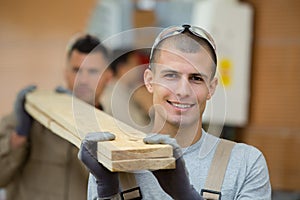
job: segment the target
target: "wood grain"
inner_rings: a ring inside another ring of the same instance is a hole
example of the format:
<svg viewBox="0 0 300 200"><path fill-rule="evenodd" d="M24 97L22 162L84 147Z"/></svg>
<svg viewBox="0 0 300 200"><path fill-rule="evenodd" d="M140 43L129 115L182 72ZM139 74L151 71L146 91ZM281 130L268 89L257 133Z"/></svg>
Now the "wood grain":
<svg viewBox="0 0 300 200"><path fill-rule="evenodd" d="M61 94L49 91L37 91L27 94L25 107L28 112L38 121L56 134L72 143L79 148L82 140L88 132L94 132L107 131L115 134L116 139L112 141L98 142L98 160L111 171L131 171L149 169L153 170L158 169L169 169L175 167L175 160L172 156L172 147L168 145L150 145L146 144L142 141L146 134L127 125L105 113L76 98L65 94Z"/></svg>

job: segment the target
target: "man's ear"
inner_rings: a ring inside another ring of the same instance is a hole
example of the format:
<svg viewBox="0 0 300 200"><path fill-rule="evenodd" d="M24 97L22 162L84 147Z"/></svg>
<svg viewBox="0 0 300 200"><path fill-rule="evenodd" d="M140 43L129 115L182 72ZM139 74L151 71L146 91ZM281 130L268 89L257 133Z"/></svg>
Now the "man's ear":
<svg viewBox="0 0 300 200"><path fill-rule="evenodd" d="M215 92L216 88L218 84L218 80L216 76L215 78L212 78L214 79L210 82L209 87L209 93L207 97L207 101L208 99L209 101Z"/></svg>
<svg viewBox="0 0 300 200"><path fill-rule="evenodd" d="M150 69L146 69L144 73L144 82L146 87L148 91L148 92L153 93L153 86L152 88L153 80L153 73Z"/></svg>

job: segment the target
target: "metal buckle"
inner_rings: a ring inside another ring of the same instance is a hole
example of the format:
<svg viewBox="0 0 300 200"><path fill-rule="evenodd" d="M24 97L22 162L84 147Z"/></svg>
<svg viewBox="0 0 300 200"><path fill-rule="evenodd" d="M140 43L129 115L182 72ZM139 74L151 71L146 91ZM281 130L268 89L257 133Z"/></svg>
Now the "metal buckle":
<svg viewBox="0 0 300 200"><path fill-rule="evenodd" d="M142 195L140 187L136 187L128 190L126 190L120 193L121 199L122 200L140 200L142 199ZM137 191L138 193L138 194L136 193Z"/></svg>
<svg viewBox="0 0 300 200"><path fill-rule="evenodd" d="M202 197L203 195L203 193L210 193L219 195L219 196L218 200L221 200L221 196L222 196L221 192L212 190L204 189L202 189L200 194L201 194Z"/></svg>

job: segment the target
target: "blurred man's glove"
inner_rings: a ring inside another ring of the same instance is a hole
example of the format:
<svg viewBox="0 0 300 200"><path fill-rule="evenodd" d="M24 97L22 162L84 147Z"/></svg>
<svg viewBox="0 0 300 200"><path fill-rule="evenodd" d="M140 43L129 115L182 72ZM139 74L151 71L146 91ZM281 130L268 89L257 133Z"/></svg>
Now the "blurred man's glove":
<svg viewBox="0 0 300 200"><path fill-rule="evenodd" d="M102 164L98 162L97 157L97 142L114 140L115 136L108 132L96 132L94 133L88 133L84 139L81 144L80 150L78 154L78 157L95 177L96 178L98 197L102 199L109 199L116 196L119 192L119 186L118 173L112 172L105 168Z"/></svg>
<svg viewBox="0 0 300 200"><path fill-rule="evenodd" d="M15 101L14 108L14 112L16 116L17 122L16 133L19 135L28 137L31 127L33 119L32 118L27 112L25 109L25 102L26 94L35 90L36 88L36 86L35 85L31 85L21 90L18 94Z"/></svg>
<svg viewBox="0 0 300 200"><path fill-rule="evenodd" d="M57 86L55 89L55 92L60 93L64 93L70 95L72 95L72 91L69 90L61 86Z"/></svg>
<svg viewBox="0 0 300 200"><path fill-rule="evenodd" d="M165 169L154 171L153 172L163 190L167 193L173 198L177 200L185 199L194 200L204 200L201 196L194 188L190 183L188 173L185 166L185 163L182 157L182 152L181 147L177 144L176 139L172 138L168 135L158 134L152 134L144 138L144 142L148 144L170 144L173 148L173 155L176 160L176 169Z"/></svg>

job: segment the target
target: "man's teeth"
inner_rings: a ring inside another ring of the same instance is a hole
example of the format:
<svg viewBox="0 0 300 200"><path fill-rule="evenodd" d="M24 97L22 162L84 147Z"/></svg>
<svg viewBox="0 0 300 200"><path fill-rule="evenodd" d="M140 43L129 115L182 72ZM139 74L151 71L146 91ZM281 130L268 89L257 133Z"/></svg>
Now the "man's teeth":
<svg viewBox="0 0 300 200"><path fill-rule="evenodd" d="M174 103L170 103L174 106L180 108L189 108L193 105L189 104L184 104Z"/></svg>

